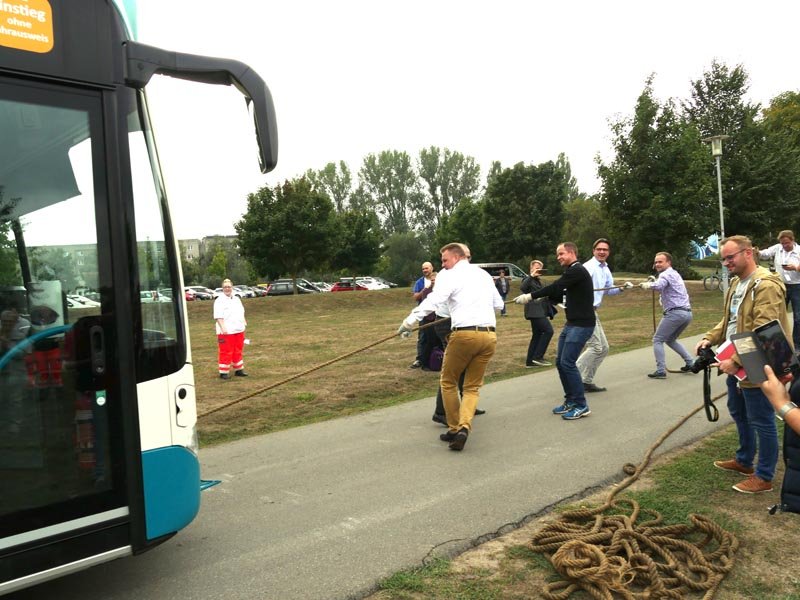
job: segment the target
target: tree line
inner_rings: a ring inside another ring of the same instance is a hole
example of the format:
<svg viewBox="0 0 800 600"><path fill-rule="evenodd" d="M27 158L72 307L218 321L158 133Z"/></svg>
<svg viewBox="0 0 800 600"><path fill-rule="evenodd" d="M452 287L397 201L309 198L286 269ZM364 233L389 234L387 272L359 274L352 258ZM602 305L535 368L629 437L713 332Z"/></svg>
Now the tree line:
<svg viewBox="0 0 800 600"><path fill-rule="evenodd" d="M271 279L280 276L376 274L405 285L418 276L420 262L438 259L438 248L452 240L469 244L475 261L511 261L525 267L534 256L555 269L554 250L558 241L574 240L586 257L595 238L606 237L613 241L615 268L648 271L654 254L661 249L672 253L679 269L686 270L691 241L701 241L720 228L715 167L705 137L727 134L721 166L726 234L749 234L758 245L772 244L778 230L797 227L800 217L800 94L790 90L775 97L766 108L746 100L750 78L742 65L731 67L715 61L701 77L690 82L688 98L660 101L653 95L654 74L647 79L631 114L610 122L613 158L607 162L596 159L601 191L589 197L579 190L564 153L545 163L504 166L494 161L483 181L475 159L453 150L430 146L412 158L406 151L388 150L366 156L355 176L343 160L271 188L266 186L248 195L246 212L235 226L239 241L233 251L246 263L250 278Z"/></svg>

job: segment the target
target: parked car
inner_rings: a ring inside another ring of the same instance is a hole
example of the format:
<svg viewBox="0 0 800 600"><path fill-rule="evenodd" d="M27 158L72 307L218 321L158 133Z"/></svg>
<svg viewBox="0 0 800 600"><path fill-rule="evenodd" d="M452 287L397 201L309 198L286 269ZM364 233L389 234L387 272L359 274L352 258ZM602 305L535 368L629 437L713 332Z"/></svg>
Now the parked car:
<svg viewBox="0 0 800 600"><path fill-rule="evenodd" d="M389 289L389 286L377 281L375 278L369 277L357 277L356 280L357 283L365 287L369 290L374 290Z"/></svg>
<svg viewBox="0 0 800 600"><path fill-rule="evenodd" d="M323 292L330 292L333 286L331 284L321 281L317 282L312 282L312 284Z"/></svg>
<svg viewBox="0 0 800 600"><path fill-rule="evenodd" d="M354 287L354 282L352 277L339 278L341 279L336 283L335 283L330 292L357 291L368 291L368 288L356 282Z"/></svg>
<svg viewBox="0 0 800 600"><path fill-rule="evenodd" d="M95 301L88 298L84 296L76 294L68 294L67 297L71 300L80 304L87 307L99 307L101 306L100 302Z"/></svg>
<svg viewBox="0 0 800 600"><path fill-rule="evenodd" d="M497 278L501 269L505 271L505 274L511 278L511 280L519 279L523 279L527 276L527 272L523 270L515 264L506 262L498 262L496 263L474 263L475 265L480 267L487 271L493 278Z"/></svg>
<svg viewBox="0 0 800 600"><path fill-rule="evenodd" d="M277 281L270 284L267 290L267 295L270 296L294 295L294 288L291 281L287 281ZM296 287L298 294L306 294L317 293L319 292L303 286L298 283Z"/></svg>
<svg viewBox="0 0 800 600"><path fill-rule="evenodd" d="M222 287L219 287L214 290L214 296L215 298L224 294ZM233 294L238 297L240 298L244 297L244 294L239 290L235 287L233 287Z"/></svg>
<svg viewBox="0 0 800 600"><path fill-rule="evenodd" d="M215 297L215 293L212 289L201 286L186 286L183 290L193 292L195 300L211 300Z"/></svg>
<svg viewBox="0 0 800 600"><path fill-rule="evenodd" d="M141 290L140 293L140 301L142 304L149 303L167 303L172 301L172 298L160 293L156 290Z"/></svg>
<svg viewBox="0 0 800 600"><path fill-rule="evenodd" d="M256 297L263 297L267 296L267 289L263 287L257 286L248 286L251 291L253 291Z"/></svg>
<svg viewBox="0 0 800 600"><path fill-rule="evenodd" d="M252 298L256 296L255 292L252 291L248 286L242 285L233 286L235 291L239 290L238 291L241 298Z"/></svg>
<svg viewBox="0 0 800 600"><path fill-rule="evenodd" d="M391 288L395 288L398 287L398 284L389 281L381 277L374 277L375 280L386 285Z"/></svg>
<svg viewBox="0 0 800 600"><path fill-rule="evenodd" d="M315 286L312 282L302 278L297 278L296 281L298 288L303 288L307 291L312 292L321 292L321 290ZM282 278L274 281L272 283L290 283L293 281L289 278Z"/></svg>

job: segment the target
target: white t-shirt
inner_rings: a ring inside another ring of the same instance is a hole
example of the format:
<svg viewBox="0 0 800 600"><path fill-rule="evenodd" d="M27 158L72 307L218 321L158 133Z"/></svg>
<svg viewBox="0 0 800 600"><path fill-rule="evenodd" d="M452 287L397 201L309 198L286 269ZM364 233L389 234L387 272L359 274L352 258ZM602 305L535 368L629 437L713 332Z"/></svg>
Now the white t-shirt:
<svg viewBox="0 0 800 600"><path fill-rule="evenodd" d="M216 320L222 318L224 322L227 334L239 333L245 331L246 325L244 307L239 297L233 294L230 296L223 294L216 298L213 309L213 318ZM217 336L223 333L217 321L215 324Z"/></svg>

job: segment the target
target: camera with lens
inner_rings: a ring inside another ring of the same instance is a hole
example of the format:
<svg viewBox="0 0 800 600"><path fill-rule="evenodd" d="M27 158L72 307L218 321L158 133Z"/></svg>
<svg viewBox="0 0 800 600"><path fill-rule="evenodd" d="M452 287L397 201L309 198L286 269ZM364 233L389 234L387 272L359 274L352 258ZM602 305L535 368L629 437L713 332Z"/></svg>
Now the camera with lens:
<svg viewBox="0 0 800 600"><path fill-rule="evenodd" d="M712 364L716 362L716 355L710 347L703 347L699 349L697 357L690 367L691 372L696 374L708 368Z"/></svg>

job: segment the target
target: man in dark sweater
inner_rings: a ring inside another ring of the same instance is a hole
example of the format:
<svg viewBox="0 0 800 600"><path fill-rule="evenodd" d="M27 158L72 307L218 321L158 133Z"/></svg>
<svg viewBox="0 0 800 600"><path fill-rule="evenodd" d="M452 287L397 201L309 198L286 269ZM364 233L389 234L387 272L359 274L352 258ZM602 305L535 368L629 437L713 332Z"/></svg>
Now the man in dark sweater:
<svg viewBox="0 0 800 600"><path fill-rule="evenodd" d="M560 415L566 420L575 420L591 414L585 398L583 383L576 362L587 341L594 331L595 320L593 284L590 274L577 260L577 246L571 242L564 242L557 247L557 260L564 269L563 275L555 282L532 293L519 295L513 300L518 304L526 304L532 300L547 297L554 303L565 301L566 323L558 339L556 362L557 368L564 392L564 402L552 410L553 414Z"/></svg>

